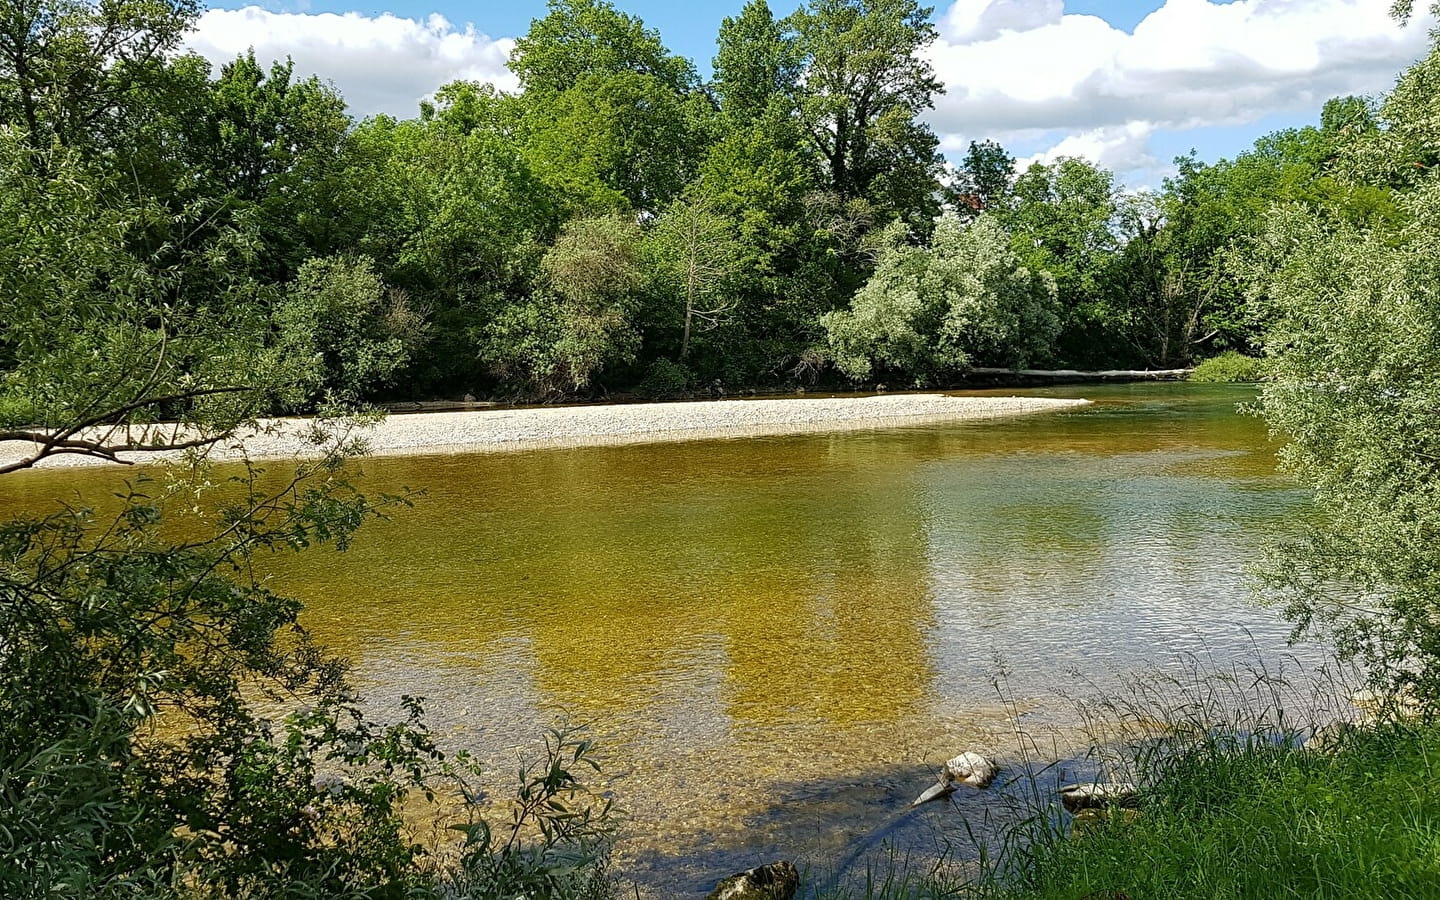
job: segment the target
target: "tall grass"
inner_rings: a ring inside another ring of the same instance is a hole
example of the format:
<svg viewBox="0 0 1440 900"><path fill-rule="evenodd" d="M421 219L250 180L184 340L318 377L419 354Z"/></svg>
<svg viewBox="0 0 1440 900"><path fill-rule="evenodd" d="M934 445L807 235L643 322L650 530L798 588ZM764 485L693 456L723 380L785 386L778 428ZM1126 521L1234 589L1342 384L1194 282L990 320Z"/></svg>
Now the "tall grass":
<svg viewBox="0 0 1440 900"><path fill-rule="evenodd" d="M1391 898L1440 896L1440 792L1434 788L1435 767L1440 761L1440 729L1428 724L1393 723L1350 731L1332 752L1319 752L1269 740L1263 735L1206 738L1183 755L1167 761L1164 775L1150 786L1140 815L1133 820L1118 818L1079 837L1038 843L999 894L1016 898L1072 898L1123 895L1134 898Z"/></svg>

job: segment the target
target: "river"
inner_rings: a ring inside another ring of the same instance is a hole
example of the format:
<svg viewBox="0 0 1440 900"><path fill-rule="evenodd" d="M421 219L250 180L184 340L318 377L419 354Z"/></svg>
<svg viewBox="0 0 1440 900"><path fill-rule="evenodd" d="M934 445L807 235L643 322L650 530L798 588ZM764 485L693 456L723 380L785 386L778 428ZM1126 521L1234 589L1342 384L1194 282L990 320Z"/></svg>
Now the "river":
<svg viewBox="0 0 1440 900"><path fill-rule="evenodd" d="M1016 729L1063 735L1076 720L1072 696L1198 651L1215 661L1290 654L1278 612L1252 604L1243 568L1305 499L1277 473L1263 423L1235 412L1254 392L1237 387L1151 384L1023 391L1096 400L1078 411L1005 420L841 433L454 456L377 458L361 462L365 490L423 489L416 506L364 530L349 553L308 552L276 574L279 587L306 600L305 620L322 640L354 659L356 679L378 714L396 709L401 694L421 695L448 745L475 747L504 774L558 712L591 725L607 757L604 783L631 818L616 867L655 897L697 896L726 873L777 858L833 861L907 805L945 758L971 748L1013 759ZM980 816L986 797L965 792L952 804L931 804L890 836L904 849L924 853L964 816ZM113 482L114 472L28 472L0 486L0 502L24 505Z"/></svg>

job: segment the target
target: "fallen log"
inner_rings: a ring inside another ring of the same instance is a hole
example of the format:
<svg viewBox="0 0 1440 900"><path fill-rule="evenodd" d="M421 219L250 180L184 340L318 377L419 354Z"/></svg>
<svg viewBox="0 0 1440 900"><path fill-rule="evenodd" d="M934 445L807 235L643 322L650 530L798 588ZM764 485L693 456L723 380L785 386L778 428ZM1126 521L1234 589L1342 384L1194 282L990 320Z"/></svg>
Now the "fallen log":
<svg viewBox="0 0 1440 900"><path fill-rule="evenodd" d="M1154 370L1115 370L1085 371L1069 369L1056 370L991 368L977 367L969 370L968 376L989 379L1030 379L1054 382L1139 381L1178 381L1187 379L1193 369L1189 368Z"/></svg>

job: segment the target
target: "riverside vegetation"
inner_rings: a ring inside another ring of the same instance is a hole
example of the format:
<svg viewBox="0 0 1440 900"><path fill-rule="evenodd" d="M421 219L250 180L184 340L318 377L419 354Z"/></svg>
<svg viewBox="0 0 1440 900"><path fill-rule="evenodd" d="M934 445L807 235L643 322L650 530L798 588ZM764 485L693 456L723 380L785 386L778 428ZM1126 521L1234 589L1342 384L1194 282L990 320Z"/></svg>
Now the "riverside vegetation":
<svg viewBox="0 0 1440 900"><path fill-rule="evenodd" d="M191 462L134 479L113 519L78 505L0 525L0 886L8 896L603 896L611 810L578 777L595 757L583 735L558 727L501 804L467 790L470 762L435 749L417 701L392 725L369 720L335 659L298 627L299 607L255 575L254 558L349 541L355 529L411 496L364 497L345 478L344 459L364 449L338 420L364 401L465 392L535 399L627 389L653 393L831 377L905 384L944 384L972 365L1181 365L1223 349L1265 354L1261 404L1292 474L1314 490L1319 522L1261 566L1263 588L1307 634L1328 636L1383 694L1411 696L1421 717L1357 730L1326 756L1294 748L1283 727L1216 731L1140 762L1151 789L1139 815L1072 842L1039 837L1019 845L995 881L968 888L1040 896L1221 896L1425 894L1433 890L1435 807L1427 798L1436 741L1428 713L1440 682L1440 512L1435 461L1440 458L1440 48L1406 72L1386 98L1331 101L1319 126L1271 134L1231 162L1183 160L1158 194L1119 191L1112 175L1073 158L1019 172L1000 146L977 142L951 177L921 116L940 86L916 52L934 38L927 11L906 0L817 0L782 19L757 0L723 25L711 84L637 20L597 0L556 0L514 49L515 96L466 82L444 86L413 120L353 120L328 86L245 56L215 72L177 47L198 9L190 0L0 4L0 440L34 448L1 475L58 454L110 455L113 446L193 449ZM276 490L252 467L215 485L203 454L264 414L318 411L315 443L328 451ZM443 808L459 842L422 844L407 824L414 806ZM891 895L923 896L951 888L902 875ZM178 516L209 530L179 541L166 528Z"/></svg>

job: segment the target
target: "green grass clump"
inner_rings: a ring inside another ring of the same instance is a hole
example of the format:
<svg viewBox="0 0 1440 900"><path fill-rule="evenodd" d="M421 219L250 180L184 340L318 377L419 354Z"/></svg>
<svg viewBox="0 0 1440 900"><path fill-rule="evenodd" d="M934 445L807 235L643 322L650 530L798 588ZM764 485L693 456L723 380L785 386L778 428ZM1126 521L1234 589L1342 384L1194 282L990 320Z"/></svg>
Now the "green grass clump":
<svg viewBox="0 0 1440 900"><path fill-rule="evenodd" d="M1171 762L1133 822L1120 819L1083 835L1043 840L1033 846L1004 895L1017 899L1127 896L1131 898L1370 898L1440 897L1440 792L1434 779L1440 760L1440 726L1401 724L1350 733L1334 753L1321 753L1262 741L1208 740Z"/></svg>
<svg viewBox="0 0 1440 900"><path fill-rule="evenodd" d="M1193 369L1189 377L1191 382L1216 383L1253 383L1262 380L1264 373L1264 361L1231 350L1202 362Z"/></svg>

